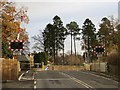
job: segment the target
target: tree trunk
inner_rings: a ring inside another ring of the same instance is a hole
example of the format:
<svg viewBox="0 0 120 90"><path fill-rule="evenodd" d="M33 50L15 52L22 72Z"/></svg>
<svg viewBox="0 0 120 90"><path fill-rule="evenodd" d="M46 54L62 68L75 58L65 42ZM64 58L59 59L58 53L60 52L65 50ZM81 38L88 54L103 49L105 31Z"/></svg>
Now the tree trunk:
<svg viewBox="0 0 120 90"><path fill-rule="evenodd" d="M54 49L54 61L53 62L55 66L55 47Z"/></svg>
<svg viewBox="0 0 120 90"><path fill-rule="evenodd" d="M54 50L56 51L55 54L56 59L55 57L56 60L55 61L55 64L58 64L58 49Z"/></svg>
<svg viewBox="0 0 120 90"><path fill-rule="evenodd" d="M87 57L89 64L90 62L90 46L89 43L90 45L89 40L89 35L88 37L88 53Z"/></svg>
<svg viewBox="0 0 120 90"><path fill-rule="evenodd" d="M75 56L75 62L76 60L76 47L75 36L74 37L74 44Z"/></svg>
<svg viewBox="0 0 120 90"><path fill-rule="evenodd" d="M74 44L75 56L76 58L76 47L75 36L74 37Z"/></svg>
<svg viewBox="0 0 120 90"><path fill-rule="evenodd" d="M63 59L62 63L64 66L64 43L63 46Z"/></svg>
<svg viewBox="0 0 120 90"><path fill-rule="evenodd" d="M55 40L54 38L54 52L53 50L54 55L54 59L53 63L55 66L55 56L56 52L55 47L56 47Z"/></svg>
<svg viewBox="0 0 120 90"><path fill-rule="evenodd" d="M72 54L72 31L71 33L71 56Z"/></svg>

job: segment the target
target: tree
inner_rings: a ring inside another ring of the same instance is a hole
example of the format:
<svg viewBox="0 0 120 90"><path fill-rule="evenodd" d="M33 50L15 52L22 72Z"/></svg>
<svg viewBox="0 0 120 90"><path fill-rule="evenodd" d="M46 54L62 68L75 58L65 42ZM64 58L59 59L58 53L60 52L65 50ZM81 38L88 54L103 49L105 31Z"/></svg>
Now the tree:
<svg viewBox="0 0 120 90"><path fill-rule="evenodd" d="M53 25L51 24L47 24L42 34L43 34L43 38L44 42L43 40L44 44L44 51L48 53L48 55L53 56L55 52L55 48L54 50L55 45L54 42L55 44L54 39L55 41L54 32Z"/></svg>
<svg viewBox="0 0 120 90"><path fill-rule="evenodd" d="M69 34L71 35L71 56L72 54L72 36L74 40L74 44L75 54L76 57L76 46L75 39L76 41L75 36L76 38L77 34L79 34L80 29L78 24L74 21L70 22L70 23L66 25L67 29L69 30L68 33Z"/></svg>
<svg viewBox="0 0 120 90"><path fill-rule="evenodd" d="M33 38L35 43L33 47L31 47L37 51L44 51L44 42L42 34L41 33L32 37Z"/></svg>
<svg viewBox="0 0 120 90"><path fill-rule="evenodd" d="M41 66L43 61L45 66L46 64L47 66L48 57L46 53L47 52L40 52L38 53L34 53L34 62L37 63L41 64Z"/></svg>
<svg viewBox="0 0 120 90"><path fill-rule="evenodd" d="M66 38L67 33L67 29L63 26L63 23L60 17L56 15L53 19L53 24L55 31L56 39L55 37L56 43L56 48L55 46L56 50L56 54L58 57L58 51L63 50L63 62L64 60L64 41Z"/></svg>
<svg viewBox="0 0 120 90"><path fill-rule="evenodd" d="M49 53L50 57L51 56L51 54L54 59L54 63L58 63L56 62L55 61L55 57L58 56L58 51L63 50L64 46L64 43L66 30L63 25L63 22L62 22L60 17L56 15L53 19L53 24L48 24L43 32L43 36L44 44L45 49L44 50Z"/></svg>
<svg viewBox="0 0 120 90"><path fill-rule="evenodd" d="M39 66L35 63L39 63L39 64L43 62L41 61L40 57L40 53L34 53L34 63L35 67Z"/></svg>
<svg viewBox="0 0 120 90"><path fill-rule="evenodd" d="M105 16L101 21L103 22L99 25L100 27L100 28L97 34L100 36L98 36L99 38L99 43L101 43L103 45L108 46L110 42L108 40L110 39L109 36L111 32L110 29L110 22Z"/></svg>
<svg viewBox="0 0 120 90"><path fill-rule="evenodd" d="M86 50L87 48L87 53L88 61L91 62L90 57L90 53L93 49L96 44L96 36L95 32L96 30L95 26L90 19L87 18L84 22L82 28L82 38L85 45L86 47L87 45Z"/></svg>
<svg viewBox="0 0 120 90"><path fill-rule="evenodd" d="M118 43L117 42L118 50L118 58L117 62L118 64L118 68L120 68L120 55L119 57L120 53L120 21L116 27L117 31ZM118 72L119 77L120 76L120 72Z"/></svg>
<svg viewBox="0 0 120 90"><path fill-rule="evenodd" d="M18 32L20 33L20 39L24 39L25 41L28 40L28 34L27 34L25 29L21 28L20 27L21 22L22 22L21 20L25 21L29 21L28 17L26 13L26 10L22 9L24 8L20 8L19 10L16 9L15 4L16 3L10 2L0 2L0 5L2 9L1 14L0 20L2 21L2 26L1 24L2 28L2 50L3 54L2 52L3 57L8 58L10 57L7 57L12 55L12 53L13 52L9 51L8 46L8 40L12 40L16 38L17 38ZM22 17L25 17L21 19L21 15L22 13Z"/></svg>
<svg viewBox="0 0 120 90"><path fill-rule="evenodd" d="M44 61L44 65L47 65L48 57L46 53L47 52L41 52L40 54L40 58L43 63Z"/></svg>
<svg viewBox="0 0 120 90"><path fill-rule="evenodd" d="M116 37L117 41L116 39L116 44L118 47L119 53L120 51L120 24L118 22L118 24L115 28L117 29L116 33Z"/></svg>
<svg viewBox="0 0 120 90"><path fill-rule="evenodd" d="M112 16L111 19L109 19L105 17L104 18L103 17L101 21L103 22L100 24L100 28L97 34L98 35L99 43L100 44L105 46L106 50L106 56L108 51L109 54L111 52L111 48L112 50L114 45L115 46L118 40L116 39L118 39L117 36L117 31L115 29L115 24L114 26L115 21L114 23Z"/></svg>

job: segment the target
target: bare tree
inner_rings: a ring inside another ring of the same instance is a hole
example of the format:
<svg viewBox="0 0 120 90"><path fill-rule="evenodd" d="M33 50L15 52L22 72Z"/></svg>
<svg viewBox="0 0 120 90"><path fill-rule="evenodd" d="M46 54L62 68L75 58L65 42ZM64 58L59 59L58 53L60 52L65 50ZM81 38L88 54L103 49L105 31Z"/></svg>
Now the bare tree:
<svg viewBox="0 0 120 90"><path fill-rule="evenodd" d="M41 33L37 35L35 35L31 38L34 39L34 43L35 42L33 47L32 48L37 51L44 51L44 43L42 33Z"/></svg>

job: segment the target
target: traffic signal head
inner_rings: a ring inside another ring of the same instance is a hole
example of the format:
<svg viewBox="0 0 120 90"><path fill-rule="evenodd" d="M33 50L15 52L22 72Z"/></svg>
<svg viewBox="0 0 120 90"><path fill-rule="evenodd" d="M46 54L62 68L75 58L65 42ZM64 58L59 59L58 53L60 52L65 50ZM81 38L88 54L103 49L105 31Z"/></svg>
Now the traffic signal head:
<svg viewBox="0 0 120 90"><path fill-rule="evenodd" d="M96 48L95 51L99 53L100 52L104 52L104 48L100 47Z"/></svg>
<svg viewBox="0 0 120 90"><path fill-rule="evenodd" d="M103 54L101 53L105 52L105 48L102 46L97 46L94 48L94 52L97 54Z"/></svg>
<svg viewBox="0 0 120 90"><path fill-rule="evenodd" d="M23 49L23 42L11 42L10 48L13 49Z"/></svg>
<svg viewBox="0 0 120 90"><path fill-rule="evenodd" d="M9 48L11 51L16 50L20 51L18 50L24 50L24 41L22 40L11 40L9 43Z"/></svg>

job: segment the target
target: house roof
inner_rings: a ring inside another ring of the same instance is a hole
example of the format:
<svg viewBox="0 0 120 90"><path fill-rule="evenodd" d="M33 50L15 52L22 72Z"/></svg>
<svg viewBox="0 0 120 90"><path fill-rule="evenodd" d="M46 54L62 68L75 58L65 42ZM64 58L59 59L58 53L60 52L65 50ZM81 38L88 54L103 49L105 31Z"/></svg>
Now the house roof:
<svg viewBox="0 0 120 90"><path fill-rule="evenodd" d="M29 62L29 61L25 55L18 55L18 61L23 62Z"/></svg>

